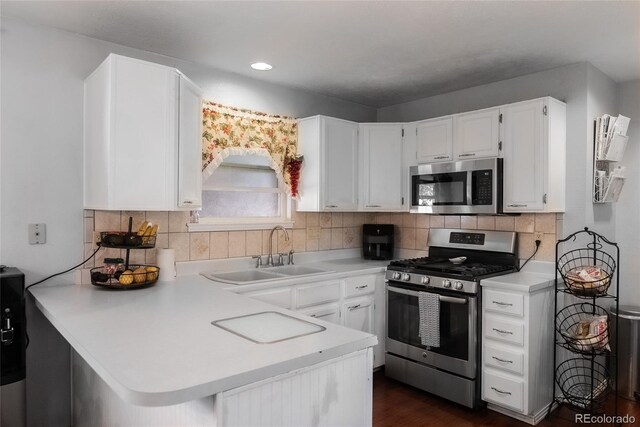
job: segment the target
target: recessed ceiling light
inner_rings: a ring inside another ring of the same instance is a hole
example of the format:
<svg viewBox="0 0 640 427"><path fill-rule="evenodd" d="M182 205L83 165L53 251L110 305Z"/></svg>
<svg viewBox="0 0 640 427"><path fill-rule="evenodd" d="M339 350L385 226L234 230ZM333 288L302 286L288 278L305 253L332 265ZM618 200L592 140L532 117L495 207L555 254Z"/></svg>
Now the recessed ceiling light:
<svg viewBox="0 0 640 427"><path fill-rule="evenodd" d="M267 71L272 69L273 68L270 64L262 62L257 62L252 64L251 63L251 68L261 71Z"/></svg>

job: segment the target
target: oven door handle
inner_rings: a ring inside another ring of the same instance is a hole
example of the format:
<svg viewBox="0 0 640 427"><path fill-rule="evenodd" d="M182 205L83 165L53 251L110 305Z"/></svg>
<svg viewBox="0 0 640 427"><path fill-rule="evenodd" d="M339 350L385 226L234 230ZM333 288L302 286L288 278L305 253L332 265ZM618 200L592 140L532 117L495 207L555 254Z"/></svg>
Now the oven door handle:
<svg viewBox="0 0 640 427"><path fill-rule="evenodd" d="M441 302L445 302L457 304L463 304L461 305L467 304L467 299L463 298L459 298L441 295L438 295ZM416 291L390 286L388 286L387 289L393 292L411 296L418 297L419 293L420 292Z"/></svg>

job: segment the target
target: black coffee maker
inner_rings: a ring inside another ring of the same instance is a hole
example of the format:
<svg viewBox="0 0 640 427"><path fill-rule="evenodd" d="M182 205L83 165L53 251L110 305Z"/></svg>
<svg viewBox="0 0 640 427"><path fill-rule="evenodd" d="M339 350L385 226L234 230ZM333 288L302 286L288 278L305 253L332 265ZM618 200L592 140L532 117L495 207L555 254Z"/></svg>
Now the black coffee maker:
<svg viewBox="0 0 640 427"><path fill-rule="evenodd" d="M363 256L365 259L378 260L389 260L393 258L394 244L394 225L390 224L363 224Z"/></svg>

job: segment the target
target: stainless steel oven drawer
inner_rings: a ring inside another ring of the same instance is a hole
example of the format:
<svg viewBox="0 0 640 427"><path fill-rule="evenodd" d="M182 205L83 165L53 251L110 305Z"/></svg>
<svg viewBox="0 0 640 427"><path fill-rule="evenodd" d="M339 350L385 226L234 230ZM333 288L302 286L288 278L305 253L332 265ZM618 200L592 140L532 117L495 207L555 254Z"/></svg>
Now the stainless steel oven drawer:
<svg viewBox="0 0 640 427"><path fill-rule="evenodd" d="M473 409L478 403L478 399L476 395L476 380L471 380L453 375L431 367L424 365L387 353L385 359L385 374L389 377L423 390L440 396Z"/></svg>

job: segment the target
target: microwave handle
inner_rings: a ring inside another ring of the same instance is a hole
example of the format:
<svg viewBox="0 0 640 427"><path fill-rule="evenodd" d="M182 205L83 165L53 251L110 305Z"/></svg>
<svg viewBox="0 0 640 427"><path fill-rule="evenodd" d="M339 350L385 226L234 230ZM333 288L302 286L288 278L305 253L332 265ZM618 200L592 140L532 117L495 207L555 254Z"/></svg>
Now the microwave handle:
<svg viewBox="0 0 640 427"><path fill-rule="evenodd" d="M467 199L466 204L470 206L474 205L473 204L473 188L472 184L473 178L473 171L469 170L471 171L467 171L467 182L466 191Z"/></svg>
<svg viewBox="0 0 640 427"><path fill-rule="evenodd" d="M390 286L386 286L388 290L393 292L402 294L410 296L418 297L419 293L420 292ZM450 296L439 295L439 299L441 302L445 302L457 304L466 304L467 300L464 298L448 297Z"/></svg>

